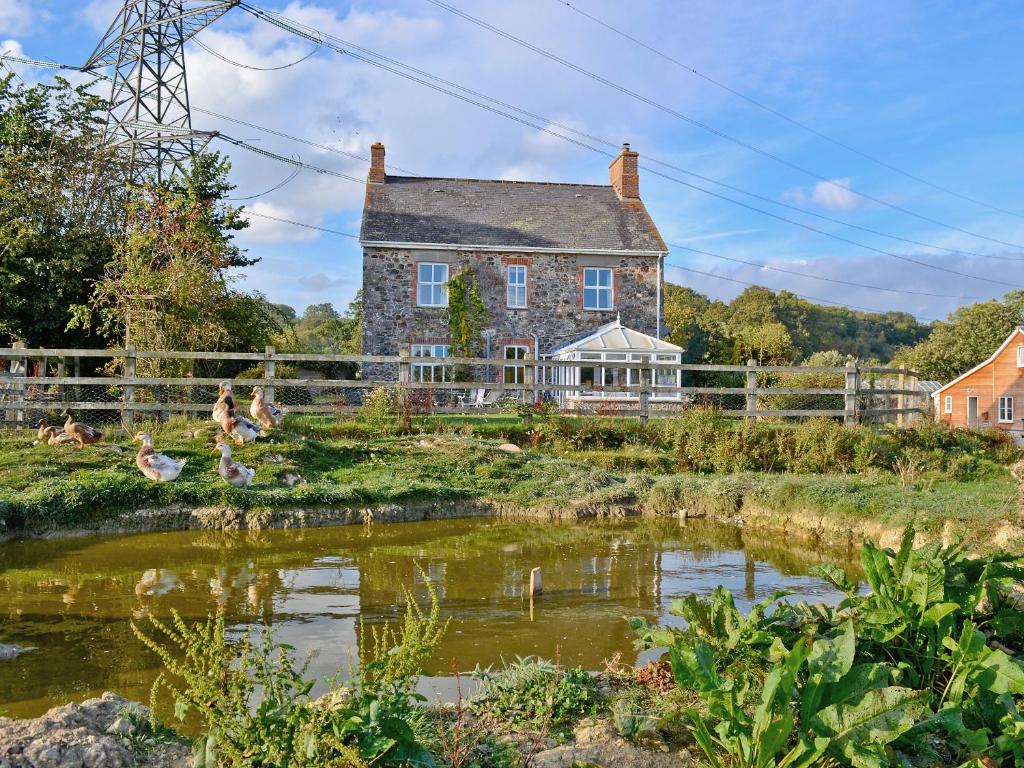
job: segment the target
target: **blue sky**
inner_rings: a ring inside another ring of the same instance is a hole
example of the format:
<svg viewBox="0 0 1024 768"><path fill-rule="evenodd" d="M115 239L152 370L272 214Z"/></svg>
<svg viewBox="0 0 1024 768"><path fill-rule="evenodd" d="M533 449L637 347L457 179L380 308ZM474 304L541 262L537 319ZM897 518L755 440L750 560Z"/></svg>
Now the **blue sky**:
<svg viewBox="0 0 1024 768"><path fill-rule="evenodd" d="M724 277L871 309L905 309L926 320L944 317L954 307L1024 286L1024 177L1024 5L1016 2L637 2L575 0L573 4L722 83L893 167L1012 213L999 212L929 187L780 119L594 24L558 0L451 0L451 4L682 114L830 180L821 181L607 87L488 32L424 0L283 2L260 0L261 5L311 26L561 123L614 142L629 141L644 160L654 158L803 211L788 210L713 186L677 171L666 173L866 246L842 242L641 171L641 193L667 242L810 275L918 292L910 295L839 285L673 248L668 262ZM192 104L363 156L376 139L386 143L388 164L426 175L607 183L607 158L323 48L295 66L269 71L239 68L190 43L187 52ZM361 273L359 245L349 239L257 218L241 242L261 263L248 269L241 283L298 308L328 300L342 308L358 287ZM260 195L289 176L290 167L231 147L237 193L253 211L353 233L358 232L363 192L361 184L305 171L276 191ZM67 63L83 63L114 16L119 0L0 0L0 49ZM207 48L253 67L281 67L304 57L314 47L235 8L198 37ZM195 127L217 129L275 152L362 178L365 162L196 114ZM728 299L744 285L671 268L668 279ZM961 253L926 248L814 218L811 213ZM19 75L29 81L49 78L47 71L19 66ZM941 269L880 254L881 250Z"/></svg>

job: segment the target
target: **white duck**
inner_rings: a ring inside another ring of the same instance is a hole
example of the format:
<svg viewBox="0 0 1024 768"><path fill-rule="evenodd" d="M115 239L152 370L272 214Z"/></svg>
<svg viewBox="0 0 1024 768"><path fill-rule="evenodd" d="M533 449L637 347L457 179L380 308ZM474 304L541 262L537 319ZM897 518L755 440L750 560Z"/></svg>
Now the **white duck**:
<svg viewBox="0 0 1024 768"><path fill-rule="evenodd" d="M259 437L261 428L259 424L254 423L242 416L237 415L232 408L225 415L220 422L222 430L236 442L240 445L254 440Z"/></svg>
<svg viewBox="0 0 1024 768"><path fill-rule="evenodd" d="M136 464L145 477L156 482L167 482L175 480L180 474L188 459L175 460L161 453L156 452L153 445L153 440L150 434L145 432L139 432L134 439L142 444L136 456Z"/></svg>
<svg viewBox="0 0 1024 768"><path fill-rule="evenodd" d="M223 419L229 412L235 408L235 402L233 396L231 383L227 380L220 383L218 390L218 399L215 404L212 411L211 417L214 422L221 423Z"/></svg>
<svg viewBox="0 0 1024 768"><path fill-rule="evenodd" d="M218 473L226 482L235 487L250 487L256 470L248 468L232 459L232 448L227 442L218 442L213 452L220 452L221 456L218 468Z"/></svg>
<svg viewBox="0 0 1024 768"><path fill-rule="evenodd" d="M250 408L250 413L254 420L258 422L262 427L269 429L281 426L284 416L284 412L281 408L264 399L264 391L262 387L258 386L253 387L251 394L253 398Z"/></svg>

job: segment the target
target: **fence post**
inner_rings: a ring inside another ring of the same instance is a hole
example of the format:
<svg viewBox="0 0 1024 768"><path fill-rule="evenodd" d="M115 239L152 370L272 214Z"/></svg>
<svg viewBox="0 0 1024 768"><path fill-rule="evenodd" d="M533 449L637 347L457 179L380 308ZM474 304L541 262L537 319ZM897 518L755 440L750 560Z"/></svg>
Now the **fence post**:
<svg viewBox="0 0 1024 768"><path fill-rule="evenodd" d="M134 426L134 410L131 405L135 400L135 387L131 384L126 384L123 389L124 409L122 417L123 424L128 430L130 434L133 430ZM125 352L125 363L124 370L126 379L134 379L136 376L136 349L134 345L126 345Z"/></svg>
<svg viewBox="0 0 1024 768"><path fill-rule="evenodd" d="M411 364L410 359L411 353L409 345L401 345L399 352L399 371L398 382L401 387L406 387L410 384L412 379L411 372Z"/></svg>
<svg viewBox="0 0 1024 768"><path fill-rule="evenodd" d="M640 368L640 389L639 398L641 423L646 424L649 417L650 397L652 393L652 368Z"/></svg>
<svg viewBox="0 0 1024 768"><path fill-rule="evenodd" d="M859 380L859 370L855 362L851 361L846 365L845 384L846 393L845 396L845 412L844 423L847 425L855 425L857 422L857 395L859 388L858 384Z"/></svg>
<svg viewBox="0 0 1024 768"><path fill-rule="evenodd" d="M898 381L897 385L898 389L896 404L898 410L896 423L899 428L903 428L906 422L904 410L906 406L906 397L904 393L906 378L904 372L898 373Z"/></svg>
<svg viewBox="0 0 1024 768"><path fill-rule="evenodd" d="M747 360L746 385L746 419L749 423L753 423L756 419L756 412L757 404L756 400L757 376L756 368L758 362L752 358Z"/></svg>
<svg viewBox="0 0 1024 768"><path fill-rule="evenodd" d="M265 353L264 377L272 382L275 378L276 374L276 362L274 358L276 351L275 346L267 346ZM275 389L272 383L265 388L265 401L271 403L275 402Z"/></svg>
<svg viewBox="0 0 1024 768"><path fill-rule="evenodd" d="M28 361L27 357L23 357L11 362L11 375L26 377L28 374ZM11 387L17 393L16 396L19 400L25 400L26 396L26 389L25 384ZM26 412L20 409L15 412L15 421L21 426L25 420ZM13 349L26 349L26 342L15 342L12 346Z"/></svg>
<svg viewBox="0 0 1024 768"><path fill-rule="evenodd" d="M56 371L58 379L64 378L66 370L65 358L62 356L58 359ZM56 392L62 401L63 400L64 388L63 382L56 385Z"/></svg>

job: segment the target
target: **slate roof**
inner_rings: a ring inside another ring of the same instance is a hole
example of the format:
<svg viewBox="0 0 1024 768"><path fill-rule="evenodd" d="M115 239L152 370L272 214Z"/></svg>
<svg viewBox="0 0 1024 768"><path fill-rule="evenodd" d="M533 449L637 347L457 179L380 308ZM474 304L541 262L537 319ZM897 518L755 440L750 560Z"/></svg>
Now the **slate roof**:
<svg viewBox="0 0 1024 768"><path fill-rule="evenodd" d="M612 186L510 181L388 176L384 184L368 184L360 237L364 243L391 242L540 249L547 248L586 251L668 251L642 202L620 200Z"/></svg>

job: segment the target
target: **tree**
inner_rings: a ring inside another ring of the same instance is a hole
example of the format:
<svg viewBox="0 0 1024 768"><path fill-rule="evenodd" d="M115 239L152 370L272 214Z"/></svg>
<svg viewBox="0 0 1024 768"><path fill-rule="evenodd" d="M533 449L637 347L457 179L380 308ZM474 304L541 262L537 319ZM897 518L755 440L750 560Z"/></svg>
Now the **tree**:
<svg viewBox="0 0 1024 768"><path fill-rule="evenodd" d="M122 228L129 194L126 164L119 154L101 146L106 102L87 91L88 86L74 87L59 77L53 85L15 86L10 76L0 79L0 286L0 344L22 341L31 346L65 347L94 345L100 342L83 327L67 332L72 306L88 302L95 280L99 279L113 254L112 237Z"/></svg>
<svg viewBox="0 0 1024 768"><path fill-rule="evenodd" d="M959 308L949 315L947 321L937 323L930 336L916 345L899 350L895 359L901 364L916 371L924 378L948 381L981 363L993 353L1015 327L1024 322L1024 291L1014 291L1005 295L1002 301L987 301Z"/></svg>
<svg viewBox="0 0 1024 768"><path fill-rule="evenodd" d="M223 199L232 188L226 177L231 165L216 153L196 156L189 171L161 184L147 184L128 205L126 231L115 240L113 256L96 286L89 304L76 307L73 324L96 328L113 343L157 350L245 350L261 347L279 327L274 312L264 298L231 291L229 269L256 263L244 256L233 240L233 233L248 225L239 215L241 210L227 206ZM150 374L168 368L156 360L146 360Z"/></svg>

